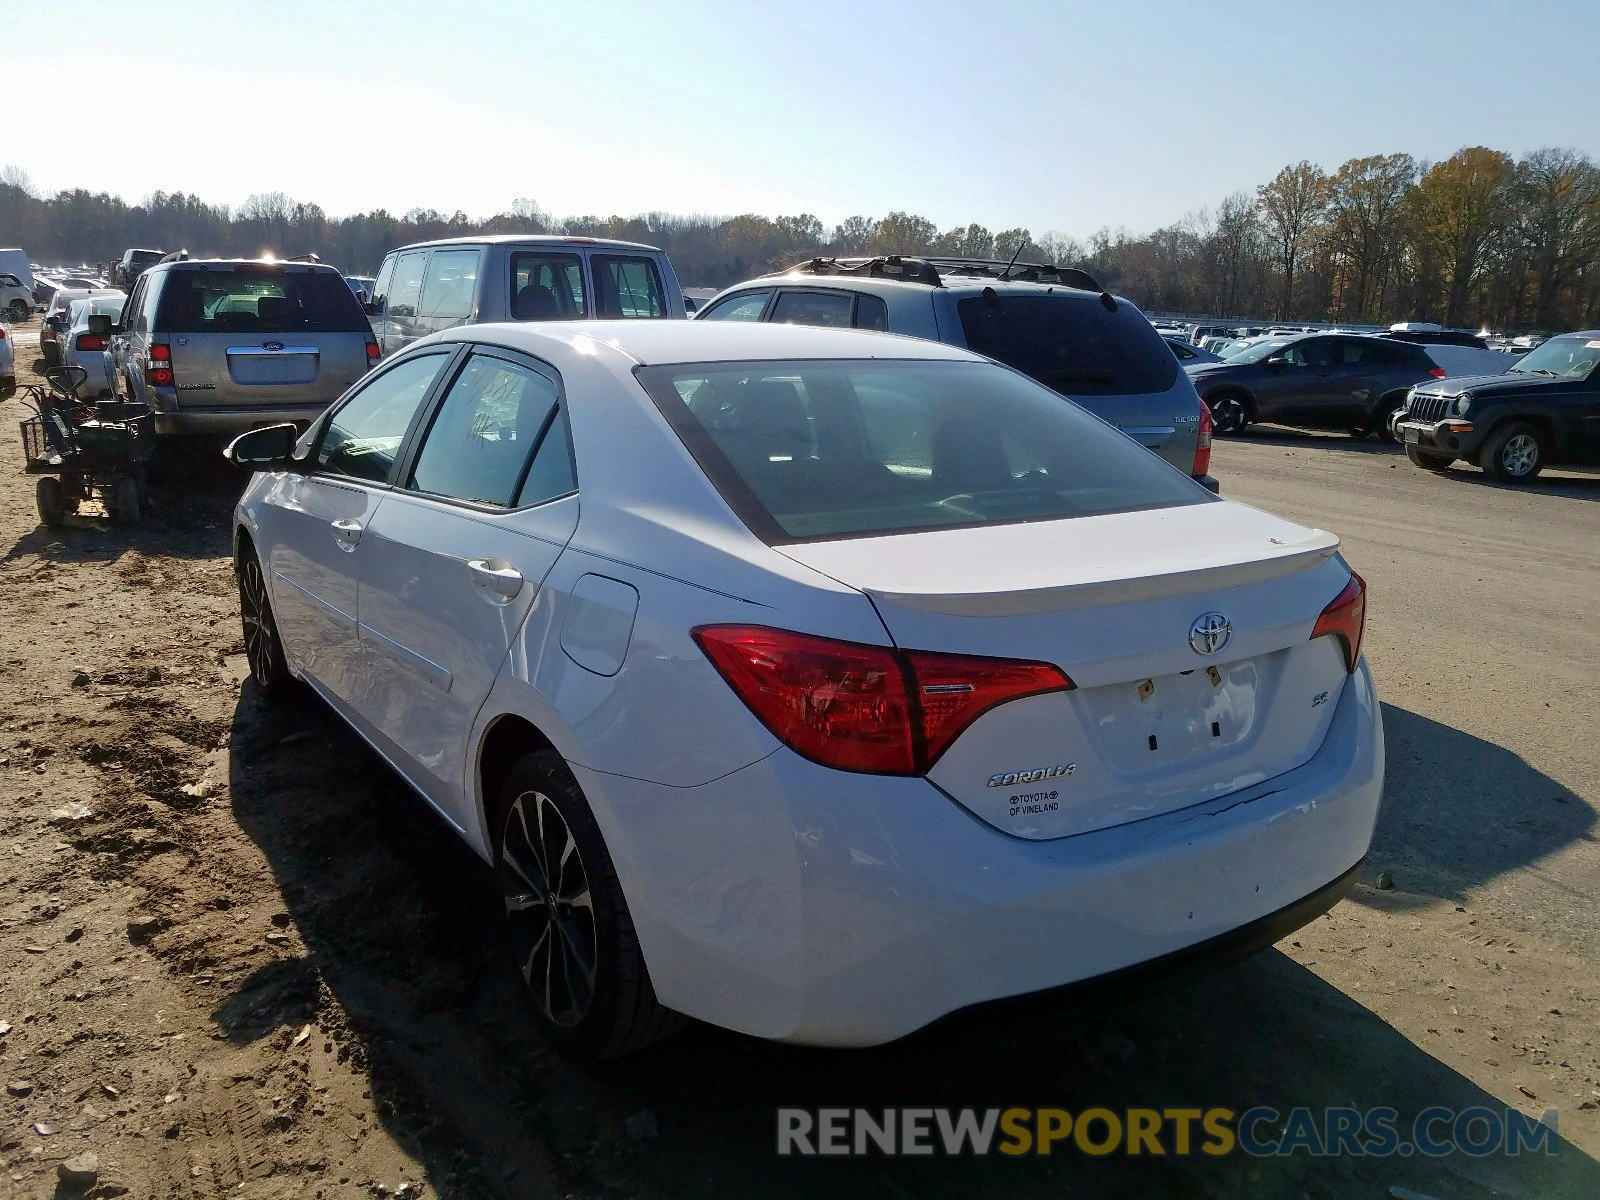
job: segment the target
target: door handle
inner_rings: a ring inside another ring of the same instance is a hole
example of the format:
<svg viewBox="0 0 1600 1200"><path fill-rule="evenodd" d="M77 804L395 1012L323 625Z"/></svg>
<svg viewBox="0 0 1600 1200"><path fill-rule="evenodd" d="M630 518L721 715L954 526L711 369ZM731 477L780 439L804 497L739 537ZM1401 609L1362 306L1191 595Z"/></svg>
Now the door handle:
<svg viewBox="0 0 1600 1200"><path fill-rule="evenodd" d="M342 518L331 522L335 541L339 548L348 553L355 550L361 539L364 528L360 522L352 519Z"/></svg>
<svg viewBox="0 0 1600 1200"><path fill-rule="evenodd" d="M524 576L512 566L494 566L489 559L473 559L466 563L475 584L502 602L510 601L518 595L524 583Z"/></svg>

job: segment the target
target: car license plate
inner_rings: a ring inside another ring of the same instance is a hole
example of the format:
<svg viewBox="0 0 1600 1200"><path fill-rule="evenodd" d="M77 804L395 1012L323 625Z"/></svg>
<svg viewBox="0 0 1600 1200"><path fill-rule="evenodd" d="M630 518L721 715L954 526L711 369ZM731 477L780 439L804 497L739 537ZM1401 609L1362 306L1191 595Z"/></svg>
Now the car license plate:
<svg viewBox="0 0 1600 1200"><path fill-rule="evenodd" d="M1420 442L1420 429L1415 426L1406 426L1404 430L1404 440L1406 444L1416 444Z"/></svg>

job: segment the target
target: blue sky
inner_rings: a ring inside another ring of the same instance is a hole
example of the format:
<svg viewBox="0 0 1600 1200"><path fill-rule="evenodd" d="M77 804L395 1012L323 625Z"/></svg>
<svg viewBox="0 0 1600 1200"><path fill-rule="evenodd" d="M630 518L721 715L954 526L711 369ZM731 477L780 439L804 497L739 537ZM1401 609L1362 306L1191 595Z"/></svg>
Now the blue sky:
<svg viewBox="0 0 1600 1200"><path fill-rule="evenodd" d="M137 198L159 187L235 205L252 192L279 190L338 214L377 207L491 213L526 195L556 214L625 212L814 213L830 225L849 215L911 210L945 227L964 222L1084 235L1103 225L1147 231L1265 180L1285 163L1306 157L1330 169L1351 156L1400 150L1434 160L1472 143L1520 153L1545 144L1600 154L1600 3L1343 1L1333 3L927 2L876 0L518 3L413 3L409 0L63 2L13 4L6 19L12 46L32 47L56 97L77 60L106 79L104 134L80 134L82 109L67 97L59 120L44 120L46 92L11 119L0 162L17 162L43 190L82 186ZM126 46L144 67L117 67Z"/></svg>

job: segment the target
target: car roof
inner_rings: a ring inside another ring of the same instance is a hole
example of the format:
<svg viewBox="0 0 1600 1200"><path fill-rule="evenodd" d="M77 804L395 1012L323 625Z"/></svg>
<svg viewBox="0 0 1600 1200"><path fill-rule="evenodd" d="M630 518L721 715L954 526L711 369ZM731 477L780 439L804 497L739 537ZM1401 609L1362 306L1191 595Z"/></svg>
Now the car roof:
<svg viewBox="0 0 1600 1200"><path fill-rule="evenodd" d="M612 239L551 235L490 234L465 236L410 243L396 248L393 252L423 248L488 245L526 245L544 247L567 245L585 245L604 249L613 248L660 253L660 247L635 242Z"/></svg>
<svg viewBox="0 0 1600 1200"><path fill-rule="evenodd" d="M575 354L593 354L597 342L641 365L798 359L836 360L873 358L942 361L987 361L965 349L930 340L870 331L772 323L634 319L606 321L495 323L458 327L424 341L483 341L548 359Z"/></svg>
<svg viewBox="0 0 1600 1200"><path fill-rule="evenodd" d="M1060 282L1050 283L1021 280L1000 280L992 276L968 275L955 271L940 271L941 286L935 287L925 282L881 276L850 274L820 274L798 269L790 269L754 278L732 286L728 290L777 286L799 286L814 290L841 289L888 293L918 293L926 295L942 292L959 296L978 295L989 289L1000 295L1030 295L1051 294L1097 300L1102 293L1086 289L1074 288Z"/></svg>

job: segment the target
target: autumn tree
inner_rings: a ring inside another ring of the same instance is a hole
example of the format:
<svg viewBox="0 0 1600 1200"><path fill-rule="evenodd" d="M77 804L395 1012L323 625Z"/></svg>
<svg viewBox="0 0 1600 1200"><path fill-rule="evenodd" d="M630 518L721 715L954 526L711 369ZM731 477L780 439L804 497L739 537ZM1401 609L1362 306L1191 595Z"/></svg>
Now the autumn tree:
<svg viewBox="0 0 1600 1200"><path fill-rule="evenodd" d="M1551 329L1558 324L1557 300L1577 283L1584 269L1600 259L1600 170L1587 156L1570 149L1547 148L1532 152L1515 166L1510 187L1516 233L1527 258L1532 287L1534 323Z"/></svg>
<svg viewBox="0 0 1600 1200"><path fill-rule="evenodd" d="M1282 297L1276 314L1284 319L1292 315L1295 275L1303 249L1324 214L1328 200L1328 178L1318 167L1306 161L1283 168L1270 182L1257 188L1257 206L1276 253L1276 261L1283 277Z"/></svg>
<svg viewBox="0 0 1600 1200"><path fill-rule="evenodd" d="M1432 166L1423 176L1417 190L1418 231L1438 256L1445 291L1444 320L1455 326L1467 319L1472 286L1486 247L1505 231L1511 197L1513 162L1509 155L1482 147L1469 147Z"/></svg>
<svg viewBox="0 0 1600 1200"><path fill-rule="evenodd" d="M1328 181L1330 245L1335 258L1334 318L1364 320L1381 319L1384 294L1400 235L1400 219L1409 190L1415 186L1418 166L1410 155L1401 153L1348 160Z"/></svg>

